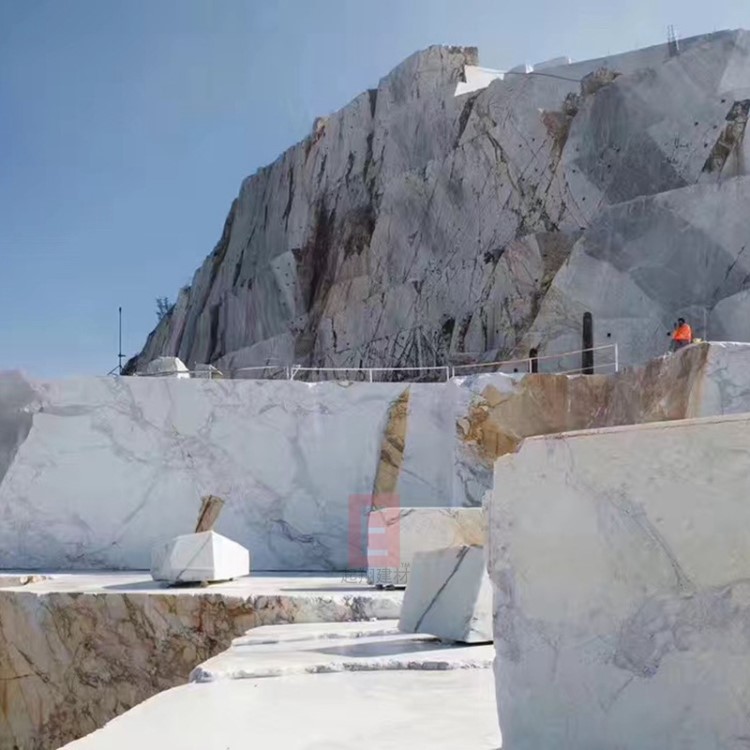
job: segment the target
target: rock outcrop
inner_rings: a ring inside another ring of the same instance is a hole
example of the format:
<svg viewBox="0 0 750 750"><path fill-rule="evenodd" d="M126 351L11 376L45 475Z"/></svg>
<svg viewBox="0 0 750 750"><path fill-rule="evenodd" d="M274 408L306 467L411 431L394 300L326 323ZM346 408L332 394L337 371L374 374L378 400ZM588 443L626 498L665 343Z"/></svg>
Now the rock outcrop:
<svg viewBox="0 0 750 750"><path fill-rule="evenodd" d="M343 367L430 365L509 356L537 345L543 353L580 348L580 315L587 310L594 313L597 342L622 342L625 361L637 363L663 350L671 324L680 313L695 323L698 334L741 340L750 337L747 309L750 284L744 248L747 235L745 133L750 97L750 34L733 30L682 41L677 57L664 45L599 60L544 68L543 72L484 76L488 86L456 96L478 69L475 48L434 47L410 57L373 88L330 117L318 119L311 135L245 181L231 208L219 243L127 369L132 373L159 355L179 356L189 367L213 362L223 371L272 363Z"/></svg>

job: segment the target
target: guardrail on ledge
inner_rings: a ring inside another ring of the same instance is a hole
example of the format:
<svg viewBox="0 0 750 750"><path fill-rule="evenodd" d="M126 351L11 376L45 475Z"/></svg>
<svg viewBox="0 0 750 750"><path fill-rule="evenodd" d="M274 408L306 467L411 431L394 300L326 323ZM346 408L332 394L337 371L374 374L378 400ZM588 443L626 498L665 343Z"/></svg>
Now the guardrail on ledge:
<svg viewBox="0 0 750 750"><path fill-rule="evenodd" d="M348 367L309 367L298 365L270 364L238 368L227 374L211 369L176 371L172 370L138 375L142 377L186 377L202 379L226 378L230 379L295 380L306 382L335 381L385 382L403 381L414 382L446 382L453 378L493 373L516 374L527 374L538 370L546 374L581 374L583 370L581 361L583 353L612 352L609 361L601 362L601 355L595 356L594 373L619 372L619 351L616 343L591 348L532 357L483 363L479 362L461 365L356 368ZM572 357L578 357L578 365L573 367L561 364Z"/></svg>

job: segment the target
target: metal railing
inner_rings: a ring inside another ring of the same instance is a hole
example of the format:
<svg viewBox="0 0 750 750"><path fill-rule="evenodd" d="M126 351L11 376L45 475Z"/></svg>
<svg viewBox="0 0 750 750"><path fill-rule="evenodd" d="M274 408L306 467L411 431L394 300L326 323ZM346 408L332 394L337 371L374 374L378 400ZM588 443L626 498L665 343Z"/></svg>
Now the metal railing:
<svg viewBox="0 0 750 750"><path fill-rule="evenodd" d="M139 374L140 377L186 377L208 379L227 378L231 379L294 380L306 382L333 381L389 382L399 381L418 382L447 382L453 378L495 373L508 374L527 374L537 370L545 374L583 374L582 354L612 352L609 361L594 361L594 373L619 372L619 349L616 343L591 348L524 358L456 365L397 367L313 367L275 363L237 368L226 374L215 369L186 370L182 371L170 370L155 373ZM579 363L573 367L565 367L560 363L571 357L579 357ZM540 364L557 362L558 366L541 369ZM407 377L411 373L415 377Z"/></svg>
<svg viewBox="0 0 750 750"><path fill-rule="evenodd" d="M471 375L482 373L464 371L473 368L491 368L491 372L498 372L510 367L514 367L514 373L518 372L529 373L533 372L533 364L550 361L558 361L575 356L580 357L585 353L591 353L607 351L612 351L612 362L594 362L594 370L611 369L615 372L619 371L619 347L616 343L591 348L517 359L485 363L474 363L466 365L456 365L451 367L451 377ZM548 374L574 374L582 372L582 365L562 370L556 369L544 372Z"/></svg>

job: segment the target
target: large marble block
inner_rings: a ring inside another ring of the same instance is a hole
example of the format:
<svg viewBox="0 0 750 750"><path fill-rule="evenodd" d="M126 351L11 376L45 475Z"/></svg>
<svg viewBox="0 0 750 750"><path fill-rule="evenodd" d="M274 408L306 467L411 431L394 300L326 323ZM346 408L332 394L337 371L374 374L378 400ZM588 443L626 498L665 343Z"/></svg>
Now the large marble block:
<svg viewBox="0 0 750 750"><path fill-rule="evenodd" d="M515 750L558 748L562 750L740 750L750 737L750 550L746 535L750 524L750 415L742 415L586 431L526 439L519 452L497 460L489 516L489 569L495 592L494 620L498 711L505 742Z"/></svg>
<svg viewBox="0 0 750 750"><path fill-rule="evenodd" d="M249 551L241 545L213 531L182 535L156 547L152 554L151 576L157 581L164 581L172 584L185 583L225 581L248 575L250 571L250 560Z"/></svg>
<svg viewBox="0 0 750 750"><path fill-rule="evenodd" d="M442 639L466 643L492 642L492 587L486 570L484 548L463 546L418 553L414 555L409 583L404 597L399 624L401 632L430 634Z"/></svg>
<svg viewBox="0 0 750 750"><path fill-rule="evenodd" d="M369 514L367 548L368 582L377 585L406 588L415 553L465 545L483 545L486 538L486 521L482 508L463 508L429 507L421 508L395 507L374 510Z"/></svg>
<svg viewBox="0 0 750 750"><path fill-rule="evenodd" d="M254 571L350 570L350 544L360 545L364 559L366 528L354 539L350 522L351 498L372 495L388 413L405 389L444 392L447 384L359 383L351 384L250 380L179 379L167 377L95 378L42 382L0 372L0 559L0 567L46 569L148 569L154 543L193 530L200 497L212 493L227 501L215 529L252 550ZM408 417L412 425L399 471L411 478L395 487L403 504L420 505L430 496L448 504L451 494L448 452L439 461L408 443L443 419L449 432L453 426L449 411L440 416L440 400L416 393ZM444 451L451 451L451 441L444 440Z"/></svg>

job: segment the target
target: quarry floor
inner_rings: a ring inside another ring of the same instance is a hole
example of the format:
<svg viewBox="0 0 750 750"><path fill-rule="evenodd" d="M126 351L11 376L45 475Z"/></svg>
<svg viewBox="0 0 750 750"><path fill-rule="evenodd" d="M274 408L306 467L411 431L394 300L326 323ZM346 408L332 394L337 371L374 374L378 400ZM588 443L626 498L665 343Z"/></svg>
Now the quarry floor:
<svg viewBox="0 0 750 750"><path fill-rule="evenodd" d="M10 612L38 600L44 609L65 610L69 623L86 623L94 601L102 617L88 626L97 642L103 627L126 633L129 621L110 616L124 599L135 612L164 611L165 600L243 602L250 609L275 613L230 642L229 648L208 658L196 658L188 682L185 673L157 691L144 685L129 703L97 715L94 723L55 734L37 717L19 723L0 746L33 750L64 747L76 750L173 747L230 750L248 747L248 741L293 750L333 750L355 747L374 750L409 748L497 750L500 746L492 673L493 645L455 646L427 636L400 634L396 626L404 591L380 591L358 578L341 574L258 574L226 583L170 588L152 581L147 572L53 572L0 571L0 603ZM111 661L139 660L137 641L128 640L96 652L96 671L106 672ZM87 646L68 664L69 645L53 654L45 650L39 654L59 666L49 674L54 683L77 681L76 663ZM102 692L122 693L123 687L104 681L90 696L83 691L75 705L78 710L93 705ZM159 642L163 633L152 629L146 638ZM36 619L33 626L48 631L45 619ZM182 637L173 625L163 631ZM166 662L151 661L163 669Z"/></svg>
<svg viewBox="0 0 750 750"><path fill-rule="evenodd" d="M124 750L172 747L182 750L240 750L249 747L273 747L288 750L403 750L494 750L499 747L492 669L477 670L380 672L324 674L196 684L175 688L143 703L96 732L67 746L68 750Z"/></svg>

